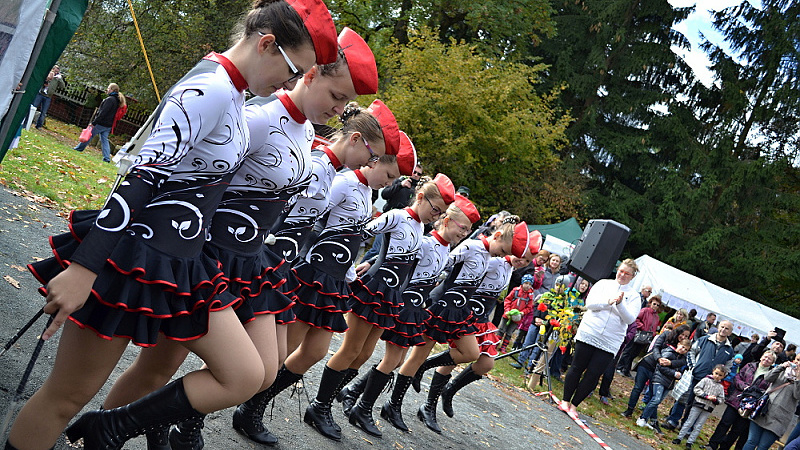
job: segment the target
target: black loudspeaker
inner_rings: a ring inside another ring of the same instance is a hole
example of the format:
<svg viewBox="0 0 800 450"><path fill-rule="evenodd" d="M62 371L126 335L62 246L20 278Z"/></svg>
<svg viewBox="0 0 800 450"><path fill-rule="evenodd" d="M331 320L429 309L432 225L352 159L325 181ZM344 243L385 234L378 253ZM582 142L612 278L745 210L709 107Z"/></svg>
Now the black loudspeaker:
<svg viewBox="0 0 800 450"><path fill-rule="evenodd" d="M612 220L590 220L587 225L577 245L572 253L568 266L571 270L593 283L600 279L605 278L613 271L616 262L619 258L630 233L630 229L626 226Z"/></svg>

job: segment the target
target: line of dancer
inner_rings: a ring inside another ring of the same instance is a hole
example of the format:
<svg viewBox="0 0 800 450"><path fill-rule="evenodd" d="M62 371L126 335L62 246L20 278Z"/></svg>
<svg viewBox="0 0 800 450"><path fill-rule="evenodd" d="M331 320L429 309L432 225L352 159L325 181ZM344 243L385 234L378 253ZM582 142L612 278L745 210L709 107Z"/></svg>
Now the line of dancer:
<svg viewBox="0 0 800 450"><path fill-rule="evenodd" d="M279 440L263 423L264 410L275 396L298 381L327 354L334 333L344 333L344 342L325 364L317 393L302 419L328 439L340 440L343 432L330 411L336 398L343 403L350 422L373 436L381 436L371 413L378 397L398 367L397 383L380 414L396 427L407 432L400 407L410 385L419 393L423 372L437 366L426 402L416 414L429 429L440 432L435 409L440 395L451 418L454 392L491 370L497 342L488 315L499 292L507 285L512 267L526 266L539 250L542 238L516 216L509 216L493 234L463 241L481 217L475 205L455 191L452 181L442 173L419 186L406 207L372 218L372 192L413 173L418 158L412 139L400 130L392 111L379 99L365 108L352 101L358 96L378 93L378 74L374 56L364 39L346 27L338 35L330 13L321 0L256 0L236 28L236 43L224 53L210 53L168 91L153 117L152 127L128 174L101 211L73 211L66 234L51 237L53 257L28 265L47 300L45 312L56 317L42 337L47 340L63 327L52 372L18 414L4 448L38 450L52 448L63 432L69 442L90 449L118 449L135 436L146 434L148 450L203 449L204 416L235 405L232 427L256 443L275 446ZM74 419L104 385L130 341L141 348L135 360L114 383L101 408ZM378 234L384 239L381 255L354 268L361 242ZM383 360L351 385L363 364L372 356L379 340L386 342ZM190 352L203 359L203 366L175 380L174 376ZM314 125L322 125L337 117L342 124L331 136L316 136ZM473 362L447 387L453 366ZM451 349L428 358L435 343L448 344Z"/></svg>

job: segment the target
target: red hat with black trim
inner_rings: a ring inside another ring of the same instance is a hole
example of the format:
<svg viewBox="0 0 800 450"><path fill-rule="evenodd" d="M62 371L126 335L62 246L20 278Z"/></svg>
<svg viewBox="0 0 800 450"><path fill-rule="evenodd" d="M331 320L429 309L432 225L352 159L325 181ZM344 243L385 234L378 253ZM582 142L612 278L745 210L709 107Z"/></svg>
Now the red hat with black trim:
<svg viewBox="0 0 800 450"><path fill-rule="evenodd" d="M345 27L338 36L338 44L345 56L355 90L358 95L371 95L377 93L378 87L378 74L374 55L370 48L363 38L350 28Z"/></svg>
<svg viewBox="0 0 800 450"><path fill-rule="evenodd" d="M441 196L446 205L452 204L455 200L455 193L456 193L454 185L450 179L445 174L439 173L432 180L436 185Z"/></svg>
<svg viewBox="0 0 800 450"><path fill-rule="evenodd" d="M338 55L339 46L337 40L337 32L328 8L321 0L286 0L289 5L297 12L304 24L312 40L314 46L316 58L316 63L321 65L336 62Z"/></svg>
<svg viewBox="0 0 800 450"><path fill-rule="evenodd" d="M528 248L531 255L535 255L541 250L542 240L542 235L538 230L534 230L529 232L529 244Z"/></svg>
<svg viewBox="0 0 800 450"><path fill-rule="evenodd" d="M413 143L405 132L399 131L400 137L400 148L396 157L399 171L401 175L410 176L413 174L413 170L417 163L417 154Z"/></svg>
<svg viewBox="0 0 800 450"><path fill-rule="evenodd" d="M381 101L376 99L372 103L367 110L371 114L377 119L381 127L384 139L386 155L398 155L400 148L400 131L396 120L390 109Z"/></svg>
<svg viewBox="0 0 800 450"><path fill-rule="evenodd" d="M512 240L512 254L517 257L522 258L529 246L529 233L527 225L524 221L515 225L513 231L514 232Z"/></svg>
<svg viewBox="0 0 800 450"><path fill-rule="evenodd" d="M468 199L460 194L456 193L454 201L456 205L467 217L473 224L480 220L480 215L477 209L473 203Z"/></svg>

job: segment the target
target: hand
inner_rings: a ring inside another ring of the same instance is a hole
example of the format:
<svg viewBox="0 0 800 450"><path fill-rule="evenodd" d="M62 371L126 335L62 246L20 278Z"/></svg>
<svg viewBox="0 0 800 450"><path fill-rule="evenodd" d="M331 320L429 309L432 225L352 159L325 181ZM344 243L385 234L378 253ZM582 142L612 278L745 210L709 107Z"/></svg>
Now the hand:
<svg viewBox="0 0 800 450"><path fill-rule="evenodd" d="M781 367L785 368L789 368L791 365L793 361L787 361L783 363L782 362Z"/></svg>
<svg viewBox="0 0 800 450"><path fill-rule="evenodd" d="M356 270L356 275L360 277L364 275L370 269L371 265L372 264L368 262L364 262L357 266L355 270Z"/></svg>
<svg viewBox="0 0 800 450"><path fill-rule="evenodd" d="M661 366L671 366L671 361L665 358L659 358L659 360L658 361Z"/></svg>
<svg viewBox="0 0 800 450"><path fill-rule="evenodd" d="M412 183L410 178L405 178L401 183L402 186L406 188L410 188L412 187Z"/></svg>
<svg viewBox="0 0 800 450"><path fill-rule="evenodd" d="M681 372L675 372L674 378L679 380L681 378L682 374Z"/></svg>
<svg viewBox="0 0 800 450"><path fill-rule="evenodd" d="M536 326L540 326L542 323L542 319L537 317L537 318L534 319L534 323Z"/></svg>
<svg viewBox="0 0 800 450"><path fill-rule="evenodd" d="M776 337L777 336L777 332L774 330L772 330L767 333L768 338L772 339Z"/></svg>
<svg viewBox="0 0 800 450"><path fill-rule="evenodd" d="M712 395L708 397L708 401L709 400L713 402L717 402L717 397L713 395Z"/></svg>
<svg viewBox="0 0 800 450"><path fill-rule="evenodd" d="M52 323L42 335L42 340L47 340L54 335L65 322L69 315L81 308L88 298L97 275L93 272L77 263L72 263L68 268L47 283L47 303L44 308L45 313L51 315L55 314L55 318Z"/></svg>

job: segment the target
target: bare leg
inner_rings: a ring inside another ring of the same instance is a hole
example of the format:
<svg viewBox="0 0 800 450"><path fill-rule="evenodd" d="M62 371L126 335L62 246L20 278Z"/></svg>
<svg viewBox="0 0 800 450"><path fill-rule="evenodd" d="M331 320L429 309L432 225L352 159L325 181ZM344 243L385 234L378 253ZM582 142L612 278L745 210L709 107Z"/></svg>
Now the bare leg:
<svg viewBox="0 0 800 450"><path fill-rule="evenodd" d="M415 346L411 351L408 357L400 368L399 373L405 376L412 377L414 376L421 365L423 364L433 348L436 342L426 337L426 344L419 346Z"/></svg>
<svg viewBox="0 0 800 450"><path fill-rule="evenodd" d="M343 371L350 367L352 363L356 360L364 347L366 342L371 342L372 349L383 331L382 329L378 328L350 313L348 321L349 329L345 334L344 341L338 350L330 359L327 363L327 366L336 371Z"/></svg>
<svg viewBox="0 0 800 450"><path fill-rule="evenodd" d="M276 332L278 344L278 366L284 363L288 355L288 325L276 323Z"/></svg>
<svg viewBox="0 0 800 450"><path fill-rule="evenodd" d="M156 347L142 348L136 359L114 383L103 404L103 409L110 409L122 406L132 402L164 386L169 382L185 359L189 352L185 347L178 342L159 335Z"/></svg>
<svg viewBox="0 0 800 450"><path fill-rule="evenodd" d="M82 330L68 319L64 326L52 372L43 385L28 401L21 410L12 426L8 442L19 450L47 449L52 448L68 423L94 396L103 385L118 362L129 341L120 337L109 340L98 338L93 331L86 329Z"/></svg>
<svg viewBox="0 0 800 450"><path fill-rule="evenodd" d="M376 368L383 373L389 373L391 372L402 363L407 349L391 344L387 342L384 356Z"/></svg>
<svg viewBox="0 0 800 450"><path fill-rule="evenodd" d="M306 372L315 364L324 358L328 351L333 333L326 330L306 326L305 338L296 350L291 353L286 359L285 364L287 369L293 373L298 374L302 374Z"/></svg>
<svg viewBox="0 0 800 450"><path fill-rule="evenodd" d="M257 349L244 329L232 308L210 313L209 320L208 333L200 339L184 342L185 346L204 360L208 368L191 372L182 378L186 394L191 404L197 411L205 414L239 404L253 396L260 388L264 380L264 367Z"/></svg>
<svg viewBox="0 0 800 450"><path fill-rule="evenodd" d="M484 354L481 354L477 360L472 364L472 368L475 374L480 375L485 375L494 368L495 362L494 358Z"/></svg>
<svg viewBox="0 0 800 450"><path fill-rule="evenodd" d="M287 329L287 335L286 339L287 345L287 356L295 351L305 339L307 334L312 327L304 322L296 321L285 326Z"/></svg>
<svg viewBox="0 0 800 450"><path fill-rule="evenodd" d="M462 363L471 362L477 360L480 354L480 349L478 345L477 340L474 335L463 336L455 341L455 346L450 348L450 355L457 364Z"/></svg>
<svg viewBox="0 0 800 450"><path fill-rule="evenodd" d="M271 314L264 314L262 315L257 315L255 319L245 324L244 328L250 338L254 344L259 354L264 367L265 376L259 391L263 390L270 386L274 381L278 370L279 347L275 321L275 316Z"/></svg>

